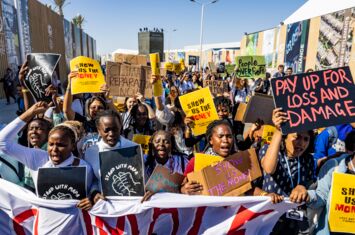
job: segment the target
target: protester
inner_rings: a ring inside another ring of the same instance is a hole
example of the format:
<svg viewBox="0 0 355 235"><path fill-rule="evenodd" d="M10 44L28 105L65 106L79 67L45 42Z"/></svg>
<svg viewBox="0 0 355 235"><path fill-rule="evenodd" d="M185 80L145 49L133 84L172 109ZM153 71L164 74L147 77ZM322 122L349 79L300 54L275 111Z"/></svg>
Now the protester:
<svg viewBox="0 0 355 235"><path fill-rule="evenodd" d="M280 64L282 65L278 65L278 72L276 72L273 76L273 78L284 77L285 76L284 69L284 65Z"/></svg>
<svg viewBox="0 0 355 235"><path fill-rule="evenodd" d="M27 167L29 168L34 181L35 186L37 187L37 180L38 168L43 167L51 168L54 167L77 166L82 166L86 167L87 192L89 192L91 188L93 176L91 166L89 165L83 160L74 157L72 151L74 150L76 141L75 134L72 129L66 126L58 126L52 129L49 133L47 152L41 149L25 147L13 142L13 135L17 133L32 119L39 114L43 114L48 107L44 102L38 102L19 117L17 118L0 131L0 150L6 154L16 159L21 162ZM77 205L80 208L87 210L91 209L92 204L88 197L80 201Z"/></svg>
<svg viewBox="0 0 355 235"><path fill-rule="evenodd" d="M16 86L15 75L11 68L7 68L6 72L4 76L0 81L3 82L3 88L6 96L7 104L8 106L10 103L10 98L12 98L14 99L14 103L16 103L16 98L15 94L16 90Z"/></svg>
<svg viewBox="0 0 355 235"><path fill-rule="evenodd" d="M355 149L355 131L353 130L346 135L345 142L346 153L337 158L331 159L322 167L318 176L318 182L316 190L311 190L305 191L304 188L302 193L306 193L307 196L302 198L303 199L299 201L308 201L307 206L314 209L325 207L318 220L318 223L316 227L316 234L339 234L330 232L328 223L327 223L329 214L328 213L330 204L331 196L330 192L332 184L333 172L355 175L355 159L354 155Z"/></svg>
<svg viewBox="0 0 355 235"><path fill-rule="evenodd" d="M293 68L292 67L288 67L286 70L285 76L291 76L293 73Z"/></svg>
<svg viewBox="0 0 355 235"><path fill-rule="evenodd" d="M104 199L101 193L100 166L99 157L99 153L101 152L124 148L135 146L138 145L126 139L120 135L122 131L122 121L120 116L117 112L110 110L106 110L99 113L95 120L96 127L100 136L100 140L86 150L84 158L93 168L93 172L96 178L94 180L93 187L90 193L92 201L95 203L100 199Z"/></svg>
<svg viewBox="0 0 355 235"><path fill-rule="evenodd" d="M329 158L336 157L345 152L345 139L348 133L355 130L355 123L351 123L349 124L345 124L334 126L329 127L323 130L317 137L315 143L315 148L314 155L315 166L319 169Z"/></svg>
<svg viewBox="0 0 355 235"><path fill-rule="evenodd" d="M264 173L263 178L263 183L262 187L264 191L271 193L272 192L285 196L289 196L291 200L297 202L307 194L303 192L313 183L314 169L312 154L311 156L308 148L313 134L312 131L297 133L293 133L283 136L280 129L282 124L283 123L288 121L287 115L279 107L273 111L272 119L276 128L270 145L264 145L260 151L259 156L262 168ZM286 216L282 216L274 228L273 234L283 234L286 228L293 228L288 232L291 234L298 234L298 232L308 230L308 221L304 217L302 221L286 218Z"/></svg>
<svg viewBox="0 0 355 235"><path fill-rule="evenodd" d="M136 97L126 97L125 100L124 105L125 103L125 111L122 113L121 114L123 122L123 127L124 129L128 128L129 124L130 116L130 112L133 106L137 104L137 100Z"/></svg>

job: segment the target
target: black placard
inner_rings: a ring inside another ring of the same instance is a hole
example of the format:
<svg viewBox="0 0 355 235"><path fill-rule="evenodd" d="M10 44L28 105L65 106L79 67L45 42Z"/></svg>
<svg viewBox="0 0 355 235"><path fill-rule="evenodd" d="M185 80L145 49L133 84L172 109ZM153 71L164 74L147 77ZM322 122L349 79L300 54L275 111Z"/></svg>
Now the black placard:
<svg viewBox="0 0 355 235"><path fill-rule="evenodd" d="M272 97L267 95L261 94L257 94L257 92L254 96L253 95L247 105L243 120L243 123L254 123L259 120L257 119L263 120L264 124L273 125L272 120L272 113L275 107Z"/></svg>
<svg viewBox="0 0 355 235"><path fill-rule="evenodd" d="M141 145L125 148L110 151L100 152L100 165L101 179L102 191L105 196L120 196L125 197L144 196L144 171L142 154Z"/></svg>
<svg viewBox="0 0 355 235"><path fill-rule="evenodd" d="M191 55L188 57L189 61L189 65L196 65L197 63L197 56L191 56Z"/></svg>
<svg viewBox="0 0 355 235"><path fill-rule="evenodd" d="M42 101L51 102L51 96L45 96L45 89L52 84L52 76L61 56L59 54L41 53L33 53L27 55L28 66L29 70L25 79L25 85L30 91L35 101Z"/></svg>
<svg viewBox="0 0 355 235"><path fill-rule="evenodd" d="M283 134L306 131L318 128L347 123L355 122L355 87L349 66L333 69L276 78L272 79L271 82L275 105L277 107L282 107L287 114L290 120L282 125L281 129Z"/></svg>
<svg viewBox="0 0 355 235"><path fill-rule="evenodd" d="M44 199L55 200L83 199L87 196L86 187L86 166L79 166L77 167L69 167L47 168L39 168L38 174L37 185L37 196Z"/></svg>

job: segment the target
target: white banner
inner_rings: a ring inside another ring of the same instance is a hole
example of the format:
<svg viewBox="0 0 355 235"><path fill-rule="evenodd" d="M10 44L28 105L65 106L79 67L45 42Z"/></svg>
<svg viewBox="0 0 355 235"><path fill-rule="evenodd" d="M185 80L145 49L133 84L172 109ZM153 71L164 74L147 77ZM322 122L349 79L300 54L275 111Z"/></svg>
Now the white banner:
<svg viewBox="0 0 355 235"><path fill-rule="evenodd" d="M99 201L89 213L82 211L75 207L77 201L73 200L63 201L45 200L38 198L33 193L13 184L0 179L0 234L4 235L41 234L89 235L94 234L106 235L111 234L190 234L235 234L242 235L269 234L279 217L288 210L297 206L287 201L277 204L271 204L269 197L227 197L193 196L165 193L156 194L149 201L142 203L138 200L115 200Z"/></svg>

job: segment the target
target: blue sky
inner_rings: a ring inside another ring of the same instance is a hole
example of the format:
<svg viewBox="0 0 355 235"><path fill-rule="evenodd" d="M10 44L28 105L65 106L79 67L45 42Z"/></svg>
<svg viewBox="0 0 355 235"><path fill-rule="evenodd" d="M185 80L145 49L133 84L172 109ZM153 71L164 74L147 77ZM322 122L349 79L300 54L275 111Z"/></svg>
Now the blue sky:
<svg viewBox="0 0 355 235"><path fill-rule="evenodd" d="M69 4L64 7L64 17L70 20L79 13L83 15L86 19L84 26L84 31L96 39L97 43L97 49L99 54L109 53L119 48L128 49L138 49L138 38L137 34L140 28L147 27L152 28L156 27L165 29L165 49L173 49L182 48L187 45L192 45L199 44L201 6L188 0L76 0L68 0ZM204 43L215 43L240 41L245 32L253 32L275 27L306 2L306 0L220 0L216 3L205 7L204 34ZM39 0L43 3L53 5L53 0ZM210 2L207 0L199 0L202 2ZM178 31L172 32L173 29Z"/></svg>

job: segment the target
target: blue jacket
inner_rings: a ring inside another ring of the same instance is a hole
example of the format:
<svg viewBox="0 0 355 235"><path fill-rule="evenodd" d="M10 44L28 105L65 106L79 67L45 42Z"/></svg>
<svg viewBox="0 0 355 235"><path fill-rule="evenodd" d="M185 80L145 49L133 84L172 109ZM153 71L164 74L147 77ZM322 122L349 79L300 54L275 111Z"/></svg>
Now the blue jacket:
<svg viewBox="0 0 355 235"><path fill-rule="evenodd" d="M337 158L328 160L322 167L319 173L318 180L318 184L316 190L308 190L308 194L310 198L310 202L306 205L313 209L320 208L326 206L323 211L319 218L318 223L316 227L316 235L327 235L331 234L329 230L328 221L328 215L330 199L330 193L333 173L337 165L338 167L337 172L342 173L347 172L346 159L352 156L348 154L344 154Z"/></svg>
<svg viewBox="0 0 355 235"><path fill-rule="evenodd" d="M342 124L344 125L339 125L335 126L335 127L337 131L337 138L335 146L330 143L329 138L329 133L327 130L328 128L322 131L317 137L315 144L314 158L315 162L316 163L318 159L335 154L338 150L339 153L339 148L342 149L342 152L345 152L345 148L344 141L346 137L347 134L352 131L355 130L350 124ZM337 149L334 148L336 147Z"/></svg>

